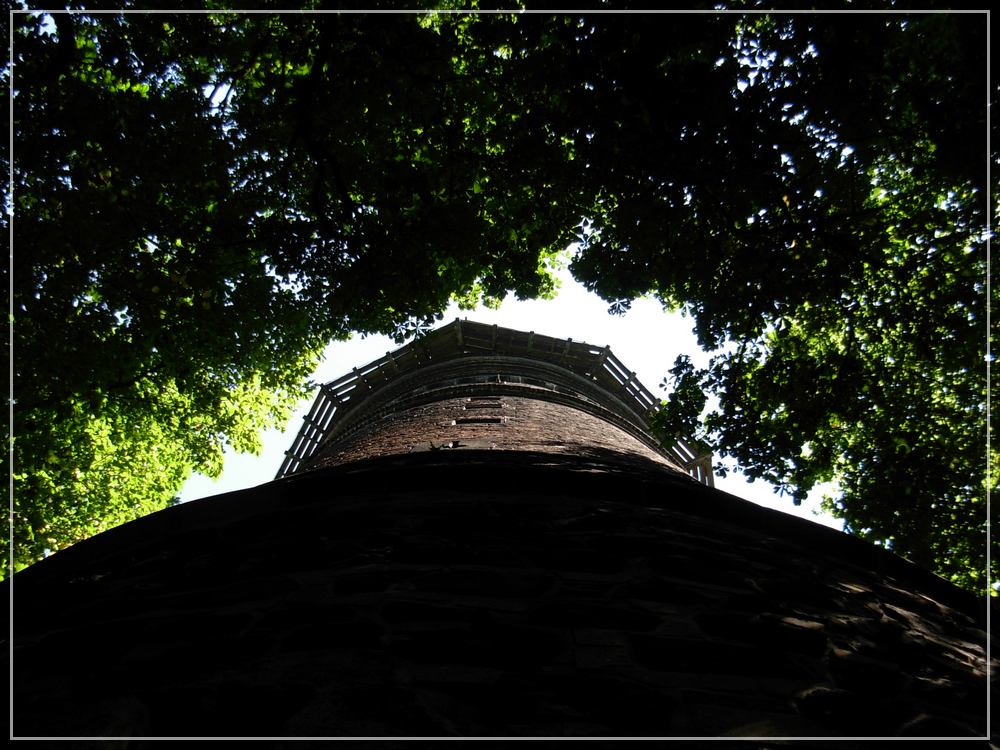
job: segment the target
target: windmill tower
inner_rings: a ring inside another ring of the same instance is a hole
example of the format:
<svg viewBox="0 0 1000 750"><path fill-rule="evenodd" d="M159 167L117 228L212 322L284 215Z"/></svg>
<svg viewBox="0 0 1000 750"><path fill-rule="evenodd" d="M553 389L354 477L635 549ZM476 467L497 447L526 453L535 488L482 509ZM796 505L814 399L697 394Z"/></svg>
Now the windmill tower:
<svg viewBox="0 0 1000 750"><path fill-rule="evenodd" d="M170 508L85 541L15 575L14 736L252 737L599 736L863 738L893 736L982 736L986 730L985 608L967 593L882 549L819 525L751 504L713 488L710 461L682 440L651 435L650 418L657 401L607 348L458 320L323 387L273 483ZM844 738L833 746L860 746Z"/></svg>

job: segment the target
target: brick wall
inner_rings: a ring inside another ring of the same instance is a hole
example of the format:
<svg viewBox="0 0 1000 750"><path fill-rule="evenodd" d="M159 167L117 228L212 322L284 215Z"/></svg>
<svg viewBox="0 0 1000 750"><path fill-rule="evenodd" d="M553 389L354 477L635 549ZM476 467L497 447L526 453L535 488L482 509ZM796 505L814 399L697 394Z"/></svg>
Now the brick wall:
<svg viewBox="0 0 1000 750"><path fill-rule="evenodd" d="M649 462L684 475L682 468L625 430L593 414L568 405L540 399L506 395L451 398L392 413L324 447L312 468L322 468L372 457L443 450L533 451L582 457L618 453L623 460Z"/></svg>

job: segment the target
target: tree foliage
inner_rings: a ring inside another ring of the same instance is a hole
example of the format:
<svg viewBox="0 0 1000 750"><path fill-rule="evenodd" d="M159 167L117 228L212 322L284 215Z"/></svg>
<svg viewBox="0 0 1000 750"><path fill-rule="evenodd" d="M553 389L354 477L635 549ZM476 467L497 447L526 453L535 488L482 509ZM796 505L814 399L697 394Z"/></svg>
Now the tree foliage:
<svg viewBox="0 0 1000 750"><path fill-rule="evenodd" d="M44 16L14 15L14 397L15 557L20 563L168 503L192 469L218 473L222 443L253 451L260 428L284 423L325 343L357 331L407 336L428 326L455 297L467 304L554 294L546 263L573 242L580 242L572 273L621 312L646 293L692 316L702 347L716 354L702 371L679 358L661 428L694 432L751 477L770 480L800 499L819 481L836 481L841 493L827 507L857 533L976 589L985 585L984 345L985 341L985 15L936 15L246 14L59 14L51 31ZM706 415L706 394L719 405Z"/></svg>
<svg viewBox="0 0 1000 750"><path fill-rule="evenodd" d="M188 14L56 14L15 16L15 257L12 265L14 361L14 556L18 567L86 536L168 504L193 468L214 477L221 471L222 444L254 452L264 426L284 426L325 343L357 331L406 337L435 321L454 295L467 305L498 300L511 290L523 298L553 296L554 284L545 262L568 245L578 209L521 187L539 184L559 152L546 131L522 126L476 72L492 63L491 51L471 48L458 27L432 28L416 16Z"/></svg>
<svg viewBox="0 0 1000 750"><path fill-rule="evenodd" d="M676 387L660 426L698 434L723 455L734 457L743 472L789 490L797 503L819 482L834 481L841 493L824 504L854 532L980 591L986 583L985 346L986 339L985 24L982 16L892 15L861 24L858 16L748 17L718 34L719 19L688 18L662 55L662 31L594 29L590 57L597 61L573 122L586 122L580 157L598 172L602 208L572 269L578 278L619 306L646 292L694 317L701 347L717 352L706 369L697 370L682 356L672 372ZM676 108L678 88L689 87L690 105ZM719 407L704 416L705 394L717 395Z"/></svg>

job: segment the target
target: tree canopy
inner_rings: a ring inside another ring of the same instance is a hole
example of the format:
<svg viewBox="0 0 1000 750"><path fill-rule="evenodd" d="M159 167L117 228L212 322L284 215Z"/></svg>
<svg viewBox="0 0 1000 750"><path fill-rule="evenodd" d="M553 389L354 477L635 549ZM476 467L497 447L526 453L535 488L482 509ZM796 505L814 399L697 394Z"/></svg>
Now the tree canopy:
<svg viewBox="0 0 1000 750"><path fill-rule="evenodd" d="M14 395L13 454L15 565L170 503L192 469L218 474L223 444L254 451L262 427L284 424L326 342L358 332L390 333L400 340L430 325L455 297L467 305L554 295L548 262L576 242L572 272L621 314L641 295L690 315L712 363L701 371L679 357L661 429L692 432L751 477L770 480L800 500L818 481L836 481L841 491L826 504L854 532L979 591L986 586L985 344L986 340L986 16L978 14L335 14L244 14L222 10L208 14L16 14L14 23L13 288ZM708 394L718 396L719 407L705 414Z"/></svg>

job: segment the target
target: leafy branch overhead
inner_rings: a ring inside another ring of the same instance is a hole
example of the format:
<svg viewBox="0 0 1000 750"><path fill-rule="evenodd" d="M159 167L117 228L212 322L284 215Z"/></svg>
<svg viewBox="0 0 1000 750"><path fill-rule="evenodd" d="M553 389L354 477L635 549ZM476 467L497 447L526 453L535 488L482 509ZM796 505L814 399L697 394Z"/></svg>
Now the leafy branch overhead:
<svg viewBox="0 0 1000 750"><path fill-rule="evenodd" d="M192 469L218 474L223 444L254 451L263 427L284 425L326 343L362 331L406 337L432 324L453 298L467 306L554 295L551 260L576 242L573 275L623 313L633 298L649 294L690 315L712 363L702 371L679 359L662 428L690 429L753 477L774 481L799 499L819 481L834 480L841 492L827 504L852 530L976 589L985 587L985 324L985 16L977 14L247 14L220 10L216 13L14 15L14 137L14 208L15 550L16 565L169 503Z"/></svg>

